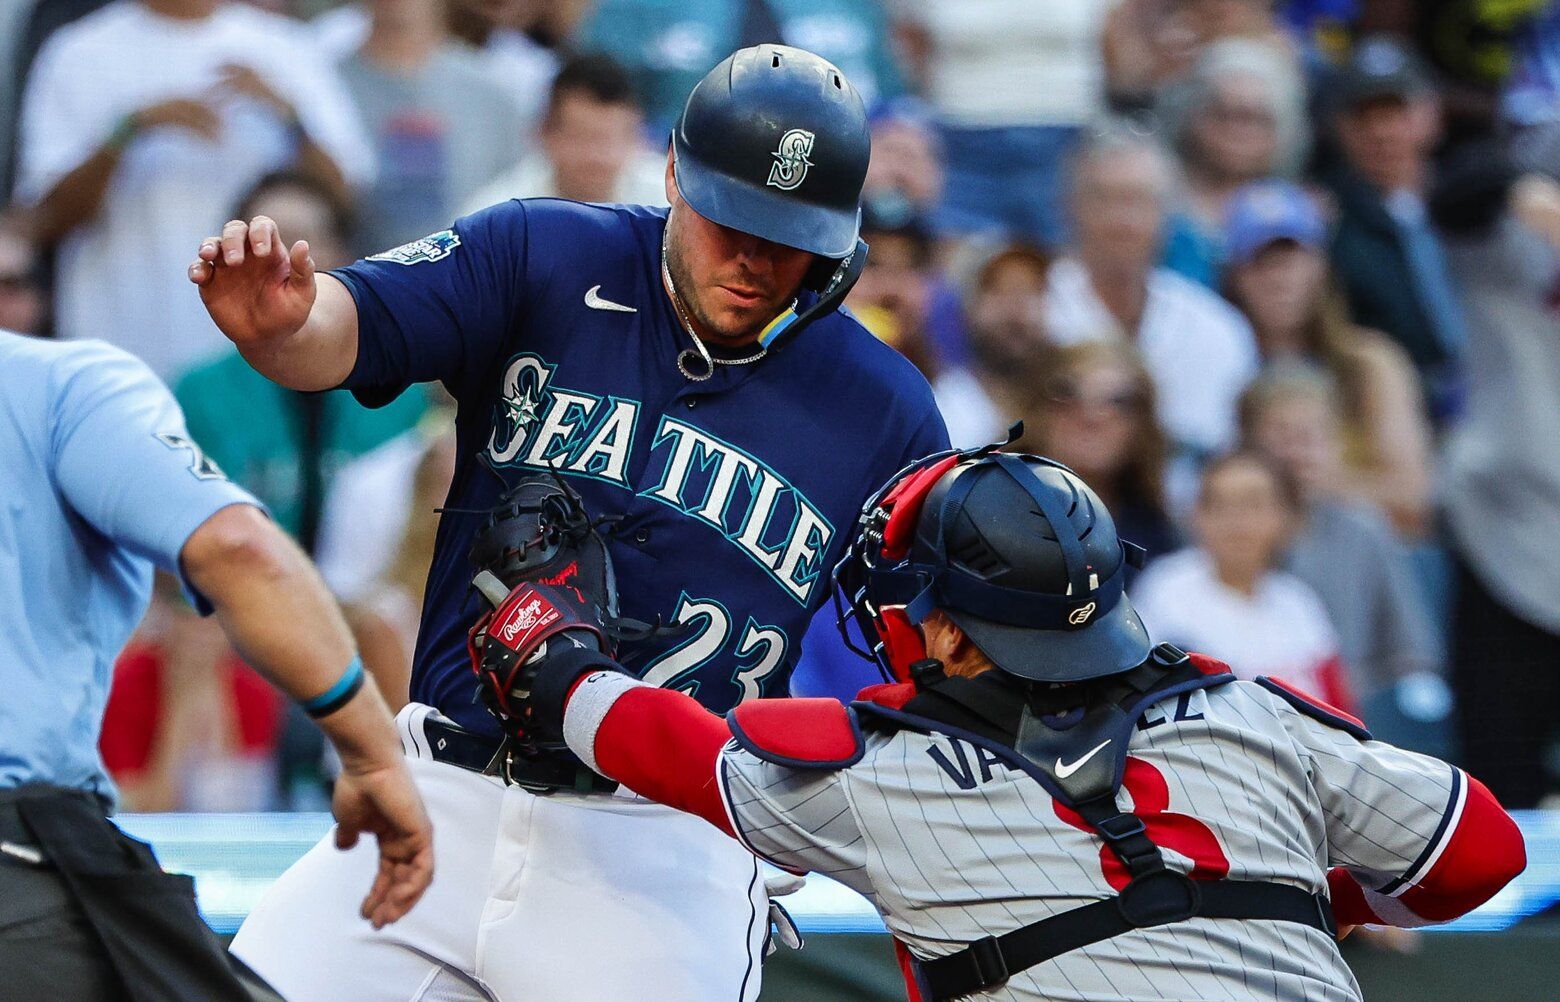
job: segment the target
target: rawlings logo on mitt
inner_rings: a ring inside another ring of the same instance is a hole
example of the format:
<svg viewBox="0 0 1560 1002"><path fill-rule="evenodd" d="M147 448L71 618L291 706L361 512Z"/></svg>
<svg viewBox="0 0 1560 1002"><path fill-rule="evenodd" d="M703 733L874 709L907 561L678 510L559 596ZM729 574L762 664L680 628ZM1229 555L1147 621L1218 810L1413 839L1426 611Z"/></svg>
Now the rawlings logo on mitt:
<svg viewBox="0 0 1560 1002"><path fill-rule="evenodd" d="M504 605L496 612L490 632L515 651L523 650L537 632L558 621L562 615L545 598L537 594L534 589L523 585L516 588Z"/></svg>
<svg viewBox="0 0 1560 1002"><path fill-rule="evenodd" d="M579 600L573 588L525 582L511 590L498 607L485 615L470 631L467 647L486 702L503 727L522 750L535 751L538 747L529 704L531 683L548 654L549 644L566 643L602 651L606 644L602 626L592 606Z"/></svg>
<svg viewBox="0 0 1560 1002"><path fill-rule="evenodd" d="M470 557L479 569L473 584L493 606L468 633L468 651L485 703L521 751L534 754L540 747L528 703L533 678L547 657L549 644L564 642L612 654L609 627L617 622L615 581L606 545L576 494L557 478L533 477L521 481L503 497L475 538Z"/></svg>

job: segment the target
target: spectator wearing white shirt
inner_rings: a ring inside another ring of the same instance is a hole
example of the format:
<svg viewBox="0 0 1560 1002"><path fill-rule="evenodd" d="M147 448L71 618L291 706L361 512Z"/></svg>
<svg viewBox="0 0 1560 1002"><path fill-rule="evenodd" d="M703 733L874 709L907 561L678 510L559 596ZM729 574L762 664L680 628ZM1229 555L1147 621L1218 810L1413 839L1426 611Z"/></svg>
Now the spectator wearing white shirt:
<svg viewBox="0 0 1560 1002"><path fill-rule="evenodd" d="M652 149L644 142L644 116L627 72L609 56L597 54L577 57L565 63L554 80L538 136L541 144L508 170L498 175L467 200L464 214L513 198L558 197L580 201L665 205L665 151Z"/></svg>
<svg viewBox="0 0 1560 1002"><path fill-rule="evenodd" d="M376 584L389 573L395 553L385 543L402 538L414 510L417 472L430 450L451 431L454 421L454 403L439 385L430 386L430 406L416 426L344 464L331 480L324 499L316 556L321 574L336 597L346 605L366 603Z"/></svg>
<svg viewBox="0 0 1560 1002"><path fill-rule="evenodd" d="M1072 210L1076 241L1073 253L1051 267L1045 315L1050 338L1062 344L1097 338L1123 338L1137 344L1156 383L1161 421L1183 459L1212 455L1235 441L1237 397L1257 371L1257 353L1250 326L1235 308L1205 287L1158 266L1173 175L1166 153L1150 138L1119 127L1097 133L1080 151L1074 166Z"/></svg>
<svg viewBox="0 0 1560 1002"><path fill-rule="evenodd" d="M35 205L41 236L58 244L56 329L64 338L100 337L139 355L161 375L171 376L202 354L225 347L199 300L187 287L188 248L222 225L232 204L264 174L290 166L343 193L373 177L372 151L339 79L296 23L242 4L208 0L120 0L56 32L38 55L23 101L17 200Z"/></svg>
<svg viewBox="0 0 1560 1002"><path fill-rule="evenodd" d="M953 3L930 0L902 0L895 8L912 75L918 77L943 129L948 170L943 223L952 232L996 231L1003 237L1054 247L1064 240L1065 163L1083 128L1105 111L1104 69L1100 48L1103 23L1113 0L1038 2L1034 0L963 0Z"/></svg>
<svg viewBox="0 0 1560 1002"><path fill-rule="evenodd" d="M1238 677L1272 676L1350 712L1355 706L1340 660L1338 639L1321 599L1308 585L1279 566L1295 525L1300 503L1297 486L1279 467L1258 454L1238 451L1209 463L1191 525L1196 545L1159 560L1145 570L1131 590L1132 601L1154 640L1204 652L1228 663Z"/></svg>

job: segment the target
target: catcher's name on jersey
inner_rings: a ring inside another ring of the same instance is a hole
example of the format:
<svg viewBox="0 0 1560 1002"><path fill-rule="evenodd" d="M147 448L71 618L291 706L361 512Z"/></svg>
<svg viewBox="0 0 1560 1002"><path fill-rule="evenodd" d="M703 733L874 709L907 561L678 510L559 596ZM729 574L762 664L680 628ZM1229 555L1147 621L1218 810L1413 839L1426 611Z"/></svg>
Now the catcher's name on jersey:
<svg viewBox="0 0 1560 1002"><path fill-rule="evenodd" d="M507 202L457 221L450 230L334 272L353 294L359 314L359 355L346 386L371 405L391 399L412 382L440 379L457 399L458 459L446 506L485 511L519 478L550 470L569 480L593 517L610 517L609 542L625 617L682 624L683 631L623 645L624 666L654 684L678 688L718 711L750 697L783 694L807 623L826 597L828 579L863 497L913 457L946 447L946 432L924 379L901 357L844 313L829 314L751 364L717 365L709 380L691 381L678 371L677 354L691 344L660 282L660 254L667 210L542 199ZM465 649L466 632L482 612L467 556L480 516L451 513L440 524L413 670L411 696L474 730L497 733L477 696Z"/></svg>
<svg viewBox="0 0 1560 1002"><path fill-rule="evenodd" d="M918 682L870 687L848 708L828 698L749 702L720 719L676 691L660 690L607 670L572 677L560 661L561 676L537 687L556 693L569 681L565 705L540 712L561 716L568 747L592 767L646 797L695 813L783 869L823 872L867 897L917 964L968 952L970 946L1113 898L1134 880L1121 854L1010 745L916 712ZM1377 741L1357 722L1274 680L1235 681L1221 663L1193 656L1207 687L1180 685L1124 722L1125 749L1078 748L1046 767L1054 778L1084 767L1097 754L1123 764L1116 809L1130 814L1170 868L1207 887L1290 887L1345 924L1365 922L1413 926L1454 918L1487 900L1525 866L1521 833L1479 782L1448 763ZM1276 999L1360 1000L1359 986L1336 948L1331 921L1260 909L1242 918L1186 918L1110 933L993 980L978 998L1023 1000Z"/></svg>
<svg viewBox="0 0 1560 1002"><path fill-rule="evenodd" d="M716 764L726 815L737 837L757 854L787 869L824 872L870 898L893 934L921 958L935 957L1119 892L1128 879L1123 866L1081 818L1022 771L963 736L907 730L882 731L866 727L859 761L845 768L818 770L777 763L740 739L727 745ZM1119 805L1139 816L1171 867L1202 880L1272 881L1323 894L1331 867L1345 867L1383 900L1421 880L1447 849L1468 797L1468 779L1452 765L1340 730L1280 691L1250 681L1165 698L1141 715L1130 741ZM1330 935L1319 929L1278 921L1196 919L1135 931L1062 955L1014 976L1002 989L979 997L1028 1000L1279 999L1358 1000L1359 988Z"/></svg>

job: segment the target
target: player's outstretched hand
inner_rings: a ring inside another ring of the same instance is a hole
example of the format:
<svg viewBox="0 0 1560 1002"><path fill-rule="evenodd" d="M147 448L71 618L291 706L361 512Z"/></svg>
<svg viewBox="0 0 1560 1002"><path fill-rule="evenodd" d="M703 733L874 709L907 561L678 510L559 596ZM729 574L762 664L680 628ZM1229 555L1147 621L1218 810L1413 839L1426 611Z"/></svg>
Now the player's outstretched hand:
<svg viewBox="0 0 1560 1002"><path fill-rule="evenodd" d="M305 326L316 297L315 267L306 241L299 240L289 247L284 243L273 220L258 215L248 223L238 219L227 222L220 236L207 237L199 246L197 259L189 266L188 276L199 288L201 298L218 328L242 350L278 343Z"/></svg>
<svg viewBox="0 0 1560 1002"><path fill-rule="evenodd" d="M397 921L415 905L429 885L433 875L432 827L403 760L368 768L344 770L335 787L332 810L337 822L335 841L338 848L347 849L356 844L361 833L372 833L378 841L379 867L373 883L361 906L360 914L378 928Z"/></svg>

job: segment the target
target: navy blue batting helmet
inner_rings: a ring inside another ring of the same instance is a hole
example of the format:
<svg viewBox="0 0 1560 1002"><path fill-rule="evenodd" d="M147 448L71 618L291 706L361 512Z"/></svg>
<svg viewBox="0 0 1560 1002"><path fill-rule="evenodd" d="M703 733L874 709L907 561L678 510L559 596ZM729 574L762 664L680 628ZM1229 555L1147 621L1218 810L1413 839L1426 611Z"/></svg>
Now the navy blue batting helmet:
<svg viewBox="0 0 1560 1002"><path fill-rule="evenodd" d="M724 226L839 262L856 251L860 222L859 200L870 154L870 131L862 98L837 67L809 51L767 43L737 51L717 65L693 88L671 138L676 182L683 199L702 216Z"/></svg>

